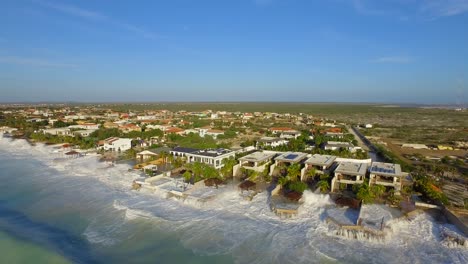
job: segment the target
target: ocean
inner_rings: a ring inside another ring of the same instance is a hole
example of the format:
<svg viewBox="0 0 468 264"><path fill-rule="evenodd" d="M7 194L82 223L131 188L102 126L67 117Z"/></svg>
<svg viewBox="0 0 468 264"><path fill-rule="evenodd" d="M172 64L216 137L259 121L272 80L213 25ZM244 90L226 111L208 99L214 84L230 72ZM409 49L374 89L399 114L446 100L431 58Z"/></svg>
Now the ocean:
<svg viewBox="0 0 468 264"><path fill-rule="evenodd" d="M413 220L392 223L392 231L385 241L357 240L335 235L329 228L324 218L337 212L328 196L306 192L305 201L297 218L284 220L278 218L268 207L266 192L259 194L250 202L240 197L235 186L229 187L214 199L205 203L192 200L181 201L145 191L131 191L131 182L140 176L138 172L129 171L130 166L125 164L110 165L98 161L97 156L88 156L76 159L65 159L51 147L40 144L33 146L22 140L13 140L0 137L0 263L468 263L468 248L450 247L441 242L440 233L444 228L454 230L453 226L435 221L428 215L419 215Z"/></svg>

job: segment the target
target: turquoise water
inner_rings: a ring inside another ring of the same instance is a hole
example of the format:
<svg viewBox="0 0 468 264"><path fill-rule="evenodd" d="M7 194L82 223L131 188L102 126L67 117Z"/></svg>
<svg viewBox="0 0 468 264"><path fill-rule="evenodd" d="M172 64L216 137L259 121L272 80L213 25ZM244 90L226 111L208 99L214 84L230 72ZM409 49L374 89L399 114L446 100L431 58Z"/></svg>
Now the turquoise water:
<svg viewBox="0 0 468 264"><path fill-rule="evenodd" d="M98 163L96 156L65 160L50 147L39 145L33 148L23 141L12 141L0 137L0 263L411 263L468 263L468 249L450 248L442 245L439 236L440 230L446 227L423 215L411 222L396 223L388 240L383 243L348 239L335 236L326 223L327 207L333 206L328 196L306 193L306 200L296 220L279 220L268 207L266 193L261 193L249 202L242 199L235 188L225 190L212 201L202 204L190 200L182 201L170 199L151 193L131 191L131 182L140 175L128 171L128 165L109 166L105 163Z"/></svg>
<svg viewBox="0 0 468 264"><path fill-rule="evenodd" d="M88 227L105 230L110 227L105 224L114 224L116 219L124 219L123 212L113 208L113 196L124 195L115 190L108 189L101 183L82 178L58 177L60 173L31 158L12 158L4 152L0 155L0 242L1 263L232 263L230 256L201 256L182 246L177 239L177 235L160 229L154 221L144 219L126 223L122 222L118 228L114 227L113 241L98 243L90 243L85 235Z"/></svg>

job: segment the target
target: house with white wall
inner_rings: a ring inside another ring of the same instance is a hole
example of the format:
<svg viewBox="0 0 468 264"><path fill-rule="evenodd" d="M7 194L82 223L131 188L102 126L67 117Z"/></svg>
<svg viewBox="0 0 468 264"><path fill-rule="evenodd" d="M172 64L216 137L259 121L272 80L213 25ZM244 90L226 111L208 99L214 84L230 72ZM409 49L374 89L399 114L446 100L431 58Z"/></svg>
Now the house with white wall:
<svg viewBox="0 0 468 264"><path fill-rule="evenodd" d="M376 185L380 185L393 188L397 191L400 191L402 187L402 183L403 179L407 174L402 172L400 164L387 163L379 162L372 162L372 163L369 169L370 176L369 177L369 186Z"/></svg>
<svg viewBox="0 0 468 264"><path fill-rule="evenodd" d="M104 140L102 145L101 148L107 151L125 151L131 149L131 143L132 139L128 138L124 138L112 137Z"/></svg>
<svg viewBox="0 0 468 264"><path fill-rule="evenodd" d="M186 163L199 162L204 163L212 166L218 169L224 167L223 160L231 158L235 158L235 152L231 150L219 148L220 149L202 149L204 150L189 148L177 147L169 152L175 157L185 157Z"/></svg>
<svg viewBox="0 0 468 264"><path fill-rule="evenodd" d="M257 152L252 153L240 158L239 159L239 168L244 168L249 170L253 170L258 172L262 172L265 170L266 166L268 166L272 163L274 158L277 154L274 152L261 151L257 151Z"/></svg>
<svg viewBox="0 0 468 264"><path fill-rule="evenodd" d="M343 162L340 162L334 172L334 176L332 180L331 189L332 192L340 190L340 184L345 184L347 189L351 185L364 183L364 181L367 172L368 164L364 162L356 162L347 161Z"/></svg>
<svg viewBox="0 0 468 264"><path fill-rule="evenodd" d="M279 146L286 145L290 142L289 141L283 138L275 137L261 137L257 142L257 148L268 147L277 147Z"/></svg>
<svg viewBox="0 0 468 264"><path fill-rule="evenodd" d="M306 166L308 170L312 169L316 169L315 170L317 174L329 173L333 167L334 163L336 159L336 156L329 155L325 155L315 154L314 155L305 161Z"/></svg>
<svg viewBox="0 0 468 264"><path fill-rule="evenodd" d="M56 128L44 129L41 131L45 134L47 134L59 136L72 136L71 130L69 128L63 127L65 128Z"/></svg>

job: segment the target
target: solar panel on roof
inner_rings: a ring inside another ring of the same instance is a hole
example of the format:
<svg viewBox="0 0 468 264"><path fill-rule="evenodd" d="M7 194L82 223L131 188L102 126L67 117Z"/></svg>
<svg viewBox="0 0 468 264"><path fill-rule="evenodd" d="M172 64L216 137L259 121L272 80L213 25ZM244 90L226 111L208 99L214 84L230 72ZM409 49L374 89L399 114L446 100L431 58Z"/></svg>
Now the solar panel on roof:
<svg viewBox="0 0 468 264"><path fill-rule="evenodd" d="M288 155L284 158L292 160L298 157L298 155L296 154L290 154Z"/></svg>

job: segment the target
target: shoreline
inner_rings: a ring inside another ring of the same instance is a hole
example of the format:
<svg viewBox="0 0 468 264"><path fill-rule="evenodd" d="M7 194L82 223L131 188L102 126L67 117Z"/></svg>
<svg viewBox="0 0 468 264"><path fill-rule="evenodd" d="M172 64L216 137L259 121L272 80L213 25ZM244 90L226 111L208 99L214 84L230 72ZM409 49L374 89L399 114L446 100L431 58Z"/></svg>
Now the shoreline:
<svg viewBox="0 0 468 264"><path fill-rule="evenodd" d="M252 236L258 232L267 234L271 232L279 233L283 236L292 236L301 241L310 235L315 234L312 240L321 239L324 245L319 246L319 251L326 252L325 255L334 258L334 253L326 245L333 247L340 246L333 241L337 239L351 248L355 248L358 244L364 243L369 246L390 250L399 244L400 236L405 234L398 230L390 236L385 243L375 243L374 241L349 239L334 235L323 218L327 214L334 211L326 208L331 204L327 196L323 195L306 194L307 198L304 206L301 210L298 218L284 221L276 217L270 210L265 202L267 198L264 194L260 194L253 198L252 202L245 202L235 191L223 192L212 201L202 204L163 198L158 195L144 192L139 193L130 190L131 184L130 175L136 175L132 172L128 172L129 165L120 164L116 167L104 169L103 174L110 174L106 177L89 175L93 168L82 172L72 172L74 176L85 176L89 179L102 181L109 188L114 189L131 196L134 201L118 198L113 206L117 210L123 211L129 221L134 221L140 218L155 221L152 219L164 219L166 225L171 229L178 230L174 227L171 227L173 222L182 220L184 224L202 230L206 229L200 223L207 221L201 219L217 219L213 224L220 227L219 232L233 232L228 225L245 226L243 231L239 230L229 234L236 240L243 241L247 238L251 239L251 235L244 232L252 232ZM91 167L101 164L98 160L98 155L94 158L76 159L65 161L66 165L63 169L60 165L60 170L79 168L82 164ZM437 225L427 216L423 215L416 219L416 223L422 221L428 226ZM413 223L397 223L398 227L407 230ZM32 151L32 158L37 158L35 154L51 148L44 147L38 146L41 151ZM447 248L438 241L432 246L443 248L448 251L455 250ZM201 245L185 244L185 247L195 249ZM162 207L159 209L150 205L155 203ZM225 249L221 252L232 252L232 249ZM257 226L250 231L249 225ZM45 166L50 166L50 156L49 164L44 160ZM193 232L189 228L187 235ZM20 144L24 150L25 144ZM234 224L234 218L239 222ZM237 243L231 246L237 248ZM15 151L21 153L21 149ZM412 243L418 243L411 239ZM243 233L246 237L241 238Z"/></svg>

